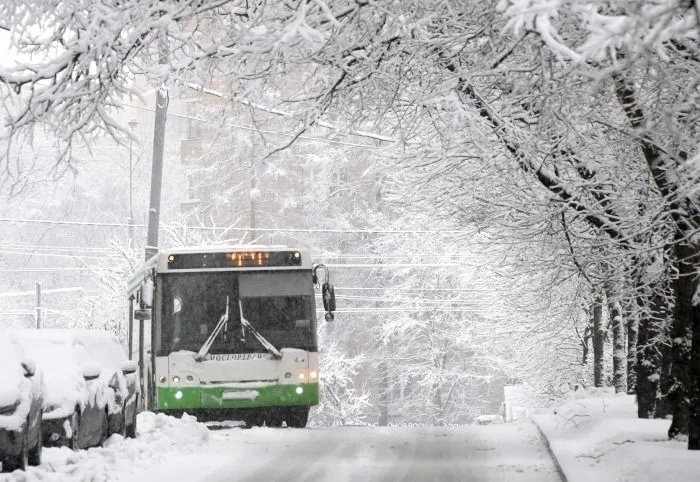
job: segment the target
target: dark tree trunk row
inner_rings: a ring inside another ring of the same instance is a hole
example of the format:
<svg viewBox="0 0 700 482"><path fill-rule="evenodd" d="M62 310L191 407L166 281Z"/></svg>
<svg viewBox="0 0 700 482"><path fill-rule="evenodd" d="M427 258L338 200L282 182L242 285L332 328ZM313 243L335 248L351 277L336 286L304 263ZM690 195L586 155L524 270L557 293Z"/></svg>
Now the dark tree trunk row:
<svg viewBox="0 0 700 482"><path fill-rule="evenodd" d="M674 341L670 349L671 365L670 370L669 403L673 404L677 427L689 427L689 449L700 449L700 318L700 308L693 306L693 295L698 285L697 272L699 267L700 246L683 244L684 248L676 248L676 258L684 262L685 275L678 275L676 299L668 300L663 292L651 294L651 298L638 294L638 306L644 315L639 319L636 361L636 381L639 416L646 419L655 415L663 358L661 341L667 334L665 330L669 303L676 307L673 319L674 333L687 333ZM622 248L629 249L628 237L621 233L613 219L608 216L599 215L571 193L555 174L544 169L523 151L504 123L476 92L472 85L461 79L459 91L470 98L480 115L490 123L496 133L524 171L533 174L542 185L561 200L574 212L580 213L591 226L606 234ZM700 213L688 202L682 203L678 188L666 175L674 169L651 139L643 135L638 142L655 184L667 205L666 210L671 216L678 239L685 239L684 235L691 237L695 231L694 226L700 226ZM632 127L642 133L647 132L645 116L636 99L636 88L619 73L614 78L616 96ZM600 326L594 326L594 377L596 386L602 386L602 339ZM684 400L689 400L689 408L683 409ZM688 334L692 334L692 340L697 342L691 345ZM683 419L684 409L688 420L686 424ZM687 398L680 397L685 389Z"/></svg>
<svg viewBox="0 0 700 482"><path fill-rule="evenodd" d="M694 203L682 189L678 181L677 166L688 154L680 150L674 154L662 150L651 137L647 117L638 99L637 88L622 72L613 76L616 97L632 128L640 134L637 141L654 182L661 195L675 232L674 247L675 262L678 270L674 278L674 312L670 353L671 361L668 400L673 409L673 420L668 434L672 437L681 433L688 433L688 449L700 451L700 385L698 379L700 370L700 300L693 299L698 287L698 273L700 269L700 245L692 241L700 224L700 213Z"/></svg>

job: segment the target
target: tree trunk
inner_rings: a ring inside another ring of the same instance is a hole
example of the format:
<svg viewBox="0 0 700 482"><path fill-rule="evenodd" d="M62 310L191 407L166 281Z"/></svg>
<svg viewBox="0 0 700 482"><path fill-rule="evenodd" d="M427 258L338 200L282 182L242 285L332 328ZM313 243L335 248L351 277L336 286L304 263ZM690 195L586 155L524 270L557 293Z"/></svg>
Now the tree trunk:
<svg viewBox="0 0 700 482"><path fill-rule="evenodd" d="M609 287L606 291L606 295L608 299L608 309L612 327L613 345L613 384L616 393L622 393L626 392L625 363L627 356L622 317L622 310L620 302L614 299L614 294Z"/></svg>
<svg viewBox="0 0 700 482"><path fill-rule="evenodd" d="M673 405L669 399L668 395L671 390L672 384L672 350L669 342L657 343L660 347L662 361L659 379L659 392L657 398L656 411L653 418L664 419L673 415ZM664 329L667 331L668 327L664 325Z"/></svg>
<svg viewBox="0 0 700 482"><path fill-rule="evenodd" d="M388 426L389 420L389 391L390 389L388 369L385 362L381 362L378 367L379 375L380 394L379 397L379 413L378 426Z"/></svg>
<svg viewBox="0 0 700 482"><path fill-rule="evenodd" d="M687 374L689 378L689 388L688 439L688 449L693 450L700 450L700 307L699 305L700 301L696 298L692 307L691 328L692 335L691 339L690 356L690 361L688 367ZM692 280L692 292L697 293L700 288L697 273Z"/></svg>
<svg viewBox="0 0 700 482"><path fill-rule="evenodd" d="M652 286L652 295L649 305L649 315L639 320L638 328L637 361L637 384L636 395L639 418L655 418L659 378L662 361L657 344L660 334L659 330L667 314L667 305L660 286ZM640 308L645 306L644 296L640 295L637 302Z"/></svg>
<svg viewBox="0 0 700 482"><path fill-rule="evenodd" d="M594 386L599 388L604 386L603 374L604 368L604 341L605 329L602 322L602 301L601 297L596 297L593 304L593 318L592 322L593 328L593 348L594 370Z"/></svg>
<svg viewBox="0 0 700 482"><path fill-rule="evenodd" d="M689 411L689 387L690 383L689 372L691 361L691 348L693 312L697 310L693 305L693 298L697 284L697 275L693 260L697 256L693 249L681 240L678 234L675 246L675 255L678 272L677 278L674 282L675 305L673 322L671 332L671 365L669 385L669 390L666 396L673 411L673 418L671 426L668 431L669 438L673 438L680 434L688 435Z"/></svg>
<svg viewBox="0 0 700 482"><path fill-rule="evenodd" d="M627 394L635 394L637 389L637 345L638 339L639 319L637 315L632 315L631 313L627 320Z"/></svg>

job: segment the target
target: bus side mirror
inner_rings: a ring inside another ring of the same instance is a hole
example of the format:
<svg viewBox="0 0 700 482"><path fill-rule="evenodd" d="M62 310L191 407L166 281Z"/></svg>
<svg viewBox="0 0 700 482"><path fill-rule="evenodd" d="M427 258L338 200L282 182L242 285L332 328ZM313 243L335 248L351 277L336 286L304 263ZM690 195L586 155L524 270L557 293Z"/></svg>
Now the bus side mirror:
<svg viewBox="0 0 700 482"><path fill-rule="evenodd" d="M141 306L145 308L151 308L153 301L153 289L154 287L152 279L148 278L142 283L141 288Z"/></svg>
<svg viewBox="0 0 700 482"><path fill-rule="evenodd" d="M149 309L136 309L134 312L134 319L137 320L150 320L151 318L151 310Z"/></svg>
<svg viewBox="0 0 700 482"><path fill-rule="evenodd" d="M334 290L334 286L327 282L322 285L322 295L323 305L326 312L325 316L325 320L329 322L334 320L334 316L332 312L336 310L336 304Z"/></svg>

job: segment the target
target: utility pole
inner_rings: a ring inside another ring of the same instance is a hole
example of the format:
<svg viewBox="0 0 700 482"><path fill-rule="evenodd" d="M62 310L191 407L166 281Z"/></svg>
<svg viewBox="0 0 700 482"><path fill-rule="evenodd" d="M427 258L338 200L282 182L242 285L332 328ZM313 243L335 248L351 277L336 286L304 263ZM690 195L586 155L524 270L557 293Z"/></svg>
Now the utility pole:
<svg viewBox="0 0 700 482"><path fill-rule="evenodd" d="M164 85L156 89L156 103L154 131L153 154L150 199L148 222L147 241L145 249L145 259L148 260L158 252L158 240L160 205L164 149L165 126L167 114L167 109L169 101L168 92Z"/></svg>
<svg viewBox="0 0 700 482"><path fill-rule="evenodd" d="M251 209L250 217L251 239L254 240L256 239L256 209L257 185L255 159L254 156L251 160L251 170L250 199L250 211Z"/></svg>
<svg viewBox="0 0 700 482"><path fill-rule="evenodd" d="M133 172L132 139L130 133L129 142L129 198L128 241L129 248L134 248L134 224L133 201ZM136 120L130 120L128 123L129 128L132 134L138 124Z"/></svg>
<svg viewBox="0 0 700 482"><path fill-rule="evenodd" d="M41 328L41 284L38 282L36 282L36 328L39 329Z"/></svg>

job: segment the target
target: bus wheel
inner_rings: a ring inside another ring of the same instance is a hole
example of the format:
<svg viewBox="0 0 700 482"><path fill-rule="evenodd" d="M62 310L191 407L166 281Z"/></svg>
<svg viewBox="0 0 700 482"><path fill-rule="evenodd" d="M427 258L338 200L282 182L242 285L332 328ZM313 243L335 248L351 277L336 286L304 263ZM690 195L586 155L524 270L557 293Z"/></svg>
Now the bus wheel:
<svg viewBox="0 0 700 482"><path fill-rule="evenodd" d="M254 426L262 426L264 422L264 418L259 414L254 412L244 415L244 421L248 429Z"/></svg>
<svg viewBox="0 0 700 482"><path fill-rule="evenodd" d="M287 427L294 428L305 428L307 424L309 412L309 407L297 407L293 408L289 408L287 411L286 418Z"/></svg>
<svg viewBox="0 0 700 482"><path fill-rule="evenodd" d="M276 410L275 413L273 413L269 414L266 418L266 425L269 427L279 427L281 426L284 419L284 416L279 413Z"/></svg>

